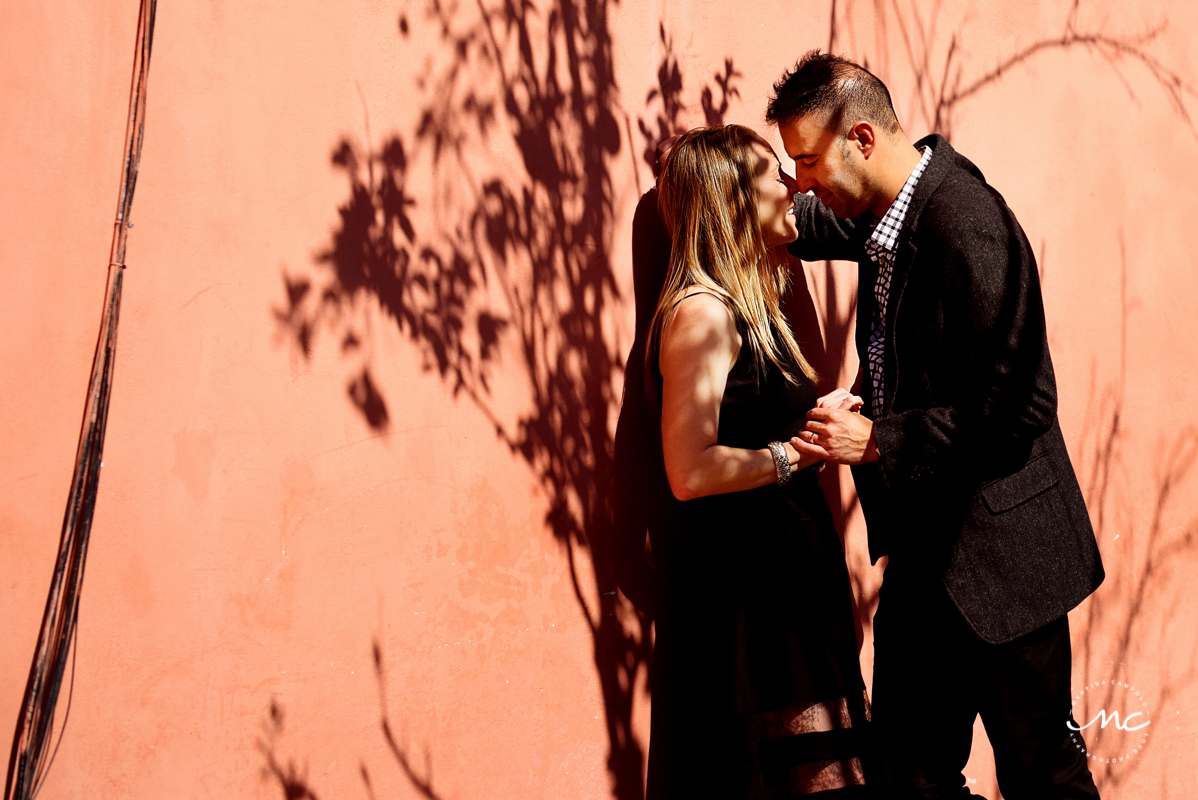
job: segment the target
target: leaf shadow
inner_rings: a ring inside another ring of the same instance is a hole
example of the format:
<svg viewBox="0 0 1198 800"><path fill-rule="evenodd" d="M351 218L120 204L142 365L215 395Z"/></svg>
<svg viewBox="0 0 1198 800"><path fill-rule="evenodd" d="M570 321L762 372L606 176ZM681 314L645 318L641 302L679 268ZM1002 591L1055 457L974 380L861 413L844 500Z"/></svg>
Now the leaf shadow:
<svg viewBox="0 0 1198 800"><path fill-rule="evenodd" d="M531 471L547 499L546 525L562 548L577 609L588 628L604 706L613 797L642 799L646 749L633 731L633 706L650 666L652 620L616 591L617 551L612 532L613 414L618 405L621 352L610 331L610 317L627 307L612 267L617 209L614 161L634 146L621 135L608 20L609 0L480 3L474 8L429 0L398 17L401 46L421 28L449 58L431 62L414 78L420 105L415 129L388 135L376 148L342 137L329 160L349 185L332 234L308 272L283 271L284 302L272 311L281 336L309 361L319 336L335 337L348 374L345 396L372 431L385 432L393 415L373 352L378 317L397 331L420 356L422 368L488 419L498 441ZM678 125L684 79L668 46L656 89L645 101L653 122L638 121L646 139ZM708 120L719 119L737 95L738 72L728 58L699 96ZM383 736L411 784L426 797L434 797L431 781L385 725ZM530 400L515 413L491 398L496 381L518 384ZM477 159L497 150L512 155L504 173L482 177Z"/></svg>

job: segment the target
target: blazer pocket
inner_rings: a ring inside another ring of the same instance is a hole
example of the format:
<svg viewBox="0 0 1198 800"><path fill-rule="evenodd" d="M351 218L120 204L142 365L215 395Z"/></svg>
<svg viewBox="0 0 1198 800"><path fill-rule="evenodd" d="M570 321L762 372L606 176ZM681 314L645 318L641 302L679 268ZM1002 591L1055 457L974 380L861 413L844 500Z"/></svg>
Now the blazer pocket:
<svg viewBox="0 0 1198 800"><path fill-rule="evenodd" d="M1057 485L1059 478L1050 459L1042 457L1029 463L1016 473L985 485L980 490L984 504L992 515L1001 514L1032 499Z"/></svg>

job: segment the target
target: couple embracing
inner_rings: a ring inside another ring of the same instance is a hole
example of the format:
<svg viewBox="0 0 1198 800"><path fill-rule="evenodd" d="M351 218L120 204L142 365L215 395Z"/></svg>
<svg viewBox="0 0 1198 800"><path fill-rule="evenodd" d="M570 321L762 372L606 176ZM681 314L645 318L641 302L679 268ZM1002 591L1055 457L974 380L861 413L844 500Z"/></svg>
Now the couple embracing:
<svg viewBox="0 0 1198 800"><path fill-rule="evenodd" d="M766 113L796 165L791 179L761 136L739 125L684 133L664 158L655 201L668 241L653 253L653 213L637 215L638 326L616 441L616 529L629 557L620 560L620 586L655 617L649 798L851 797L968 797L963 774L979 714L993 746L999 786L1008 798L1097 798L1084 753L1070 737L1070 640L1066 613L1099 586L1104 574L1089 520L1057 422L1055 387L1035 258L1013 213L976 167L934 134L913 144L900 127L885 84L853 62L813 51L776 83ZM860 265L856 341L862 367L856 386L824 394L781 310L789 274L785 250L802 260L847 259ZM850 464L868 527L871 560L889 557L874 623L874 680L868 694L860 673L850 586L842 547L816 476L826 463ZM640 558L647 530L652 557Z"/></svg>

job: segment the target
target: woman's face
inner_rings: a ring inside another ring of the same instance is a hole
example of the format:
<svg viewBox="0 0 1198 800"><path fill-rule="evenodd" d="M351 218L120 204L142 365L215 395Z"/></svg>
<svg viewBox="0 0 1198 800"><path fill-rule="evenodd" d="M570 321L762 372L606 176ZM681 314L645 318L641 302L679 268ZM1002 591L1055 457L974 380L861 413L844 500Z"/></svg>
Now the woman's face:
<svg viewBox="0 0 1198 800"><path fill-rule="evenodd" d="M771 149L758 145L754 145L754 150L759 157L756 172L756 184L758 195L758 215L762 235L766 248L793 242L798 234L794 216L791 188L783 179L779 162Z"/></svg>

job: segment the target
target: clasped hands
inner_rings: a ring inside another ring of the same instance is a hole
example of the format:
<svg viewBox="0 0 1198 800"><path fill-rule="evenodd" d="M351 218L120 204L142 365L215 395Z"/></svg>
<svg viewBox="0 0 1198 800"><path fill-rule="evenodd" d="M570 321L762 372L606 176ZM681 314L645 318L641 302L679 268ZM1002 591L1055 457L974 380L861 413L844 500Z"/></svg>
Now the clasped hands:
<svg viewBox="0 0 1198 800"><path fill-rule="evenodd" d="M790 444L801 454L809 455L829 462L847 464L860 464L876 460L877 454L872 421L857 412L863 404L862 399L843 388L838 389L818 399L815 407L808 412L804 430L790 440Z"/></svg>

